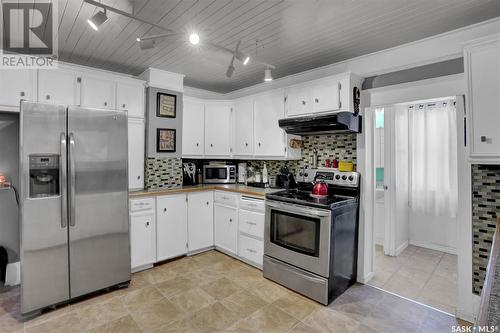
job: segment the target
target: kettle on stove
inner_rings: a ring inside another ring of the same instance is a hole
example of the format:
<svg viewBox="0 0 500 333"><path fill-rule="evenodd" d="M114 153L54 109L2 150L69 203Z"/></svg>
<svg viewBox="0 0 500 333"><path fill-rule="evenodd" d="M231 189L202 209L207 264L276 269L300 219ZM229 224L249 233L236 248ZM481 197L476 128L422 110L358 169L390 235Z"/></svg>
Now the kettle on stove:
<svg viewBox="0 0 500 333"><path fill-rule="evenodd" d="M328 195L328 185L324 180L324 178L320 176L315 178L314 185L312 191L312 195L317 196L324 196Z"/></svg>

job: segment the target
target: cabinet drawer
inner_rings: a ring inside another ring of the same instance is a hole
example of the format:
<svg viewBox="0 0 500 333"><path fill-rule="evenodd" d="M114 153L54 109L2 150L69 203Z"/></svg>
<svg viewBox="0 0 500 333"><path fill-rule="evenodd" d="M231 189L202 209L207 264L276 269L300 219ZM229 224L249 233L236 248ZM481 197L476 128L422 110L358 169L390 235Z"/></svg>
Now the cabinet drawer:
<svg viewBox="0 0 500 333"><path fill-rule="evenodd" d="M260 212L254 212L242 209L239 209L239 231L259 238L263 240L264 234L264 228L265 214Z"/></svg>
<svg viewBox="0 0 500 333"><path fill-rule="evenodd" d="M225 192L215 192L215 202L218 203L229 206L236 207L237 207L238 197L238 196L233 194L229 194Z"/></svg>
<svg viewBox="0 0 500 333"><path fill-rule="evenodd" d="M155 207L154 200L154 198L146 198L142 199L134 199L130 200L130 211L131 213L145 211L153 211Z"/></svg>
<svg viewBox="0 0 500 333"><path fill-rule="evenodd" d="M248 260L262 267L263 257L263 247L264 249L263 241L258 240L239 234L239 248L238 255L243 258Z"/></svg>
<svg viewBox="0 0 500 333"><path fill-rule="evenodd" d="M239 205L240 209L243 209L251 211L261 212L265 212L265 202L263 199L259 199L245 196L242 196L239 201Z"/></svg>

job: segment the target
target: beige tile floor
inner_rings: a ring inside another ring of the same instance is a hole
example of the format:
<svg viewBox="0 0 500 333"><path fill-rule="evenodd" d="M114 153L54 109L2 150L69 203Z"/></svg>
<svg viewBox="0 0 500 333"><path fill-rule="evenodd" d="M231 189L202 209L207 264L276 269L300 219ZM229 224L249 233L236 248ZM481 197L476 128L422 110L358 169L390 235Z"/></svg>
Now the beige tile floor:
<svg viewBox="0 0 500 333"><path fill-rule="evenodd" d="M215 251L173 261L143 272L134 274L129 288L100 295L51 311L30 319L21 317L19 313L19 288L0 294L0 333L19 332L34 333L39 332L200 332L306 332L310 333L327 332L450 332L452 325L464 324L453 317L368 286L355 285L333 302L329 307L325 307L263 278L260 271Z"/></svg>
<svg viewBox="0 0 500 333"><path fill-rule="evenodd" d="M384 256L382 246L376 246L375 267L375 273L374 278L367 284L375 286L380 288L436 308L455 315L456 310L458 289L457 282L458 278L457 271L457 256L420 247L410 245L397 257Z"/></svg>

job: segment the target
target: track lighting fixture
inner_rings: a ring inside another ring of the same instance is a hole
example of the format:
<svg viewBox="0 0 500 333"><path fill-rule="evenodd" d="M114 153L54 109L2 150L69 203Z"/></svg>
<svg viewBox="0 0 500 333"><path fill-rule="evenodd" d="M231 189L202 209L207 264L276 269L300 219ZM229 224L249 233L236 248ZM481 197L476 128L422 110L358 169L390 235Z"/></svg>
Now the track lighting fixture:
<svg viewBox="0 0 500 333"><path fill-rule="evenodd" d="M226 72L226 76L229 78L233 75L235 68L233 64L235 56L233 55L230 63Z"/></svg>
<svg viewBox="0 0 500 333"><path fill-rule="evenodd" d="M109 19L107 15L106 9L103 10L105 11L99 11L89 19L87 21L90 26L96 31L97 31L102 24L103 24Z"/></svg>
<svg viewBox="0 0 500 333"><path fill-rule="evenodd" d="M139 45L141 50L144 50L153 48L155 45L155 39L142 39L138 38Z"/></svg>
<svg viewBox="0 0 500 333"><path fill-rule="evenodd" d="M270 66L269 68L268 66L265 70L265 72L264 81L268 82L273 80L271 70Z"/></svg>

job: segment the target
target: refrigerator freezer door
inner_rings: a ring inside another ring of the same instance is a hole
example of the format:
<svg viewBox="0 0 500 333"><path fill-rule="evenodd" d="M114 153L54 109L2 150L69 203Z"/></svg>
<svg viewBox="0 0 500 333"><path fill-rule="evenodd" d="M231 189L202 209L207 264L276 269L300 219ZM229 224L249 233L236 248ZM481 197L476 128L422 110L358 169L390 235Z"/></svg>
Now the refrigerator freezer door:
<svg viewBox="0 0 500 333"><path fill-rule="evenodd" d="M42 161L41 154L51 156L53 161L59 157L60 179L63 179L66 164L64 160L65 150L64 141L66 130L66 106L62 106L27 102L21 102L20 122L20 185L21 257L21 313L27 313L47 306L65 301L69 299L68 237L68 231L65 219L60 215L64 210L64 203L67 199L64 194L64 181L59 181L59 189L52 192L57 194L46 196L30 197L30 156L36 155ZM36 171L39 175L43 175L43 165L39 163ZM31 163L33 168L33 161L37 158L32 158ZM49 177L57 177L55 173Z"/></svg>
<svg viewBox="0 0 500 333"><path fill-rule="evenodd" d="M111 286L129 281L131 272L129 240L127 150L127 118L125 112L74 107L68 107L69 160L68 186L69 200L69 217L70 293L72 298Z"/></svg>

